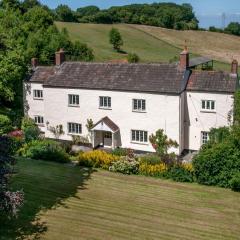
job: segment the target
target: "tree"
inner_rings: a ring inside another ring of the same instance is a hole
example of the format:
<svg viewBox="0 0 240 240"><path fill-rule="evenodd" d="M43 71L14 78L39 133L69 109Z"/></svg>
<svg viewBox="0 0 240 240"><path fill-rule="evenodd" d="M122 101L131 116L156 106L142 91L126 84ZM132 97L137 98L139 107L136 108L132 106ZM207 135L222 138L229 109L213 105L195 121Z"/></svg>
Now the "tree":
<svg viewBox="0 0 240 240"><path fill-rule="evenodd" d="M232 22L225 28L225 32L228 33L235 35L240 36L240 23L236 22Z"/></svg>
<svg viewBox="0 0 240 240"><path fill-rule="evenodd" d="M120 51L121 46L123 45L123 41L120 33L118 30L119 29L114 28L113 27L109 33L109 41L111 45L112 43L114 50Z"/></svg>
<svg viewBox="0 0 240 240"><path fill-rule="evenodd" d="M76 10L80 17L81 16L90 16L95 14L99 12L101 10L96 6L86 6L88 7L79 8Z"/></svg>
<svg viewBox="0 0 240 240"><path fill-rule="evenodd" d="M8 217L17 216L18 211L21 206L22 206L24 198L24 194L20 191L14 192L9 191L9 185L8 187L9 179L9 178L12 173L12 168L15 162L14 158L10 156L13 154L11 147L12 145L11 139L7 137L1 137L0 135L0 213L4 213Z"/></svg>
<svg viewBox="0 0 240 240"><path fill-rule="evenodd" d="M76 21L76 19L73 12L67 5L62 5L62 4L58 6L55 11L57 16L57 20L59 21L66 22L72 22Z"/></svg>
<svg viewBox="0 0 240 240"><path fill-rule="evenodd" d="M72 46L69 52L70 53L69 56L70 60L74 60L74 61L78 60L87 61L92 61L94 58L93 50L90 48L85 44L78 41L76 41Z"/></svg>
<svg viewBox="0 0 240 240"><path fill-rule="evenodd" d="M137 54L133 53L129 53L127 57L128 62L131 63L138 63L140 60L139 56Z"/></svg>
<svg viewBox="0 0 240 240"><path fill-rule="evenodd" d="M167 135L164 134L164 130L161 129L156 132L157 133L151 135L149 138L150 141L157 153L160 157L164 157L163 156L168 154L168 150L173 147L176 148L178 147L178 143L175 141L171 139L168 139Z"/></svg>

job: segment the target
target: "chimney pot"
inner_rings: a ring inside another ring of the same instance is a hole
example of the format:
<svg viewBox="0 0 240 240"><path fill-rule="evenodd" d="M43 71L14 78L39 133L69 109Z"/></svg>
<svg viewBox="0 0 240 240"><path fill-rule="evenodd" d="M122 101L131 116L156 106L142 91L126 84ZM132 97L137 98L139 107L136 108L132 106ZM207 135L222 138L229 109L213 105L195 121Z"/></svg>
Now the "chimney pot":
<svg viewBox="0 0 240 240"><path fill-rule="evenodd" d="M232 62L231 69L231 74L233 75L237 75L238 73L238 61L237 60L233 60Z"/></svg>
<svg viewBox="0 0 240 240"><path fill-rule="evenodd" d="M32 58L31 61L32 68L35 69L38 65L38 59L36 58Z"/></svg>
<svg viewBox="0 0 240 240"><path fill-rule="evenodd" d="M57 52L55 54L55 62L57 66L60 66L65 60L65 52L63 48L62 48Z"/></svg>

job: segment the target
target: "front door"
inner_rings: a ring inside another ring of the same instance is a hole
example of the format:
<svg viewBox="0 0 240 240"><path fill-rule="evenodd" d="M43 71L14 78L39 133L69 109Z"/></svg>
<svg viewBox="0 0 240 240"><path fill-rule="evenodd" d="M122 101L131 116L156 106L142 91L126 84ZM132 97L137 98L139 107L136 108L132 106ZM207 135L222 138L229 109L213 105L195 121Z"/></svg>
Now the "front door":
<svg viewBox="0 0 240 240"><path fill-rule="evenodd" d="M112 133L110 132L104 132L103 135L103 143L104 147L108 147L106 148L112 147Z"/></svg>

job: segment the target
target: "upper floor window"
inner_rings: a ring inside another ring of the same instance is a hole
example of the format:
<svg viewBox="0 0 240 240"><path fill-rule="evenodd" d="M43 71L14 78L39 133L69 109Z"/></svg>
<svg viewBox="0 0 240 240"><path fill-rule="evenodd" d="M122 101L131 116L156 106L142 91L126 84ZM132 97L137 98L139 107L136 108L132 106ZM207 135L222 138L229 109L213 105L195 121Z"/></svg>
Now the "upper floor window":
<svg viewBox="0 0 240 240"><path fill-rule="evenodd" d="M37 125L43 125L44 124L44 120L43 116L36 116L35 115L34 120Z"/></svg>
<svg viewBox="0 0 240 240"><path fill-rule="evenodd" d="M81 134L82 132L82 125L77 123L68 123L68 133L71 134Z"/></svg>
<svg viewBox="0 0 240 240"><path fill-rule="evenodd" d="M33 91L34 99L43 99L43 90L35 90Z"/></svg>
<svg viewBox="0 0 240 240"><path fill-rule="evenodd" d="M102 108L107 109L111 109L111 97L104 96L100 96L99 99L99 107Z"/></svg>
<svg viewBox="0 0 240 240"><path fill-rule="evenodd" d="M202 100L202 107L201 105L202 110L207 111L214 111L216 110L216 106L215 101L211 100Z"/></svg>
<svg viewBox="0 0 240 240"><path fill-rule="evenodd" d="M146 111L146 100L140 99L133 99L133 111L144 112Z"/></svg>
<svg viewBox="0 0 240 240"><path fill-rule="evenodd" d="M202 133L201 131L201 143L202 145L207 143L209 140L209 132L207 132L203 131Z"/></svg>
<svg viewBox="0 0 240 240"><path fill-rule="evenodd" d="M133 142L142 143L148 143L148 132L146 131L136 130L132 130L131 133L131 139Z"/></svg>
<svg viewBox="0 0 240 240"><path fill-rule="evenodd" d="M68 97L68 102L69 106L79 106L79 95L75 95L69 94Z"/></svg>

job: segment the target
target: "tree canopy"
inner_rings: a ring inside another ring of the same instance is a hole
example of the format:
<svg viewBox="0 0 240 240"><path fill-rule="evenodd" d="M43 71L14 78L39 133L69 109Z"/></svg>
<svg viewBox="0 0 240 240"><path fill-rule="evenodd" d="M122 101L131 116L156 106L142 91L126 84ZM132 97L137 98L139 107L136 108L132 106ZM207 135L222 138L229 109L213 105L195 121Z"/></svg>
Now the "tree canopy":
<svg viewBox="0 0 240 240"><path fill-rule="evenodd" d="M18 109L22 109L22 82L30 73L30 62L31 58L35 57L39 59L39 64L48 65L54 63L55 52L61 48L64 48L67 52L74 53L75 59L87 60L89 61L93 59L93 51L85 45L78 46L81 44L71 42L66 28L61 31L60 32L54 24L55 15L53 11L42 5L36 0L26 0L22 1L14 0L4 0L0 2L0 107L3 105L10 105L11 108L13 104ZM62 20L69 16L66 12L61 10L66 8L62 6L58 8L58 13L62 15Z"/></svg>
<svg viewBox="0 0 240 240"><path fill-rule="evenodd" d="M190 4L184 4L180 5L172 3L154 3L152 4L135 4L118 7L112 7L108 9L101 10L95 6L89 6L81 8L78 8L76 12L74 12L75 18L73 21L88 23L103 23L108 24L117 23L140 24L158 26L168 28L185 30L186 29L198 29L198 21L196 17ZM58 20L62 18L57 14L56 19ZM70 12L70 9L67 10Z"/></svg>

